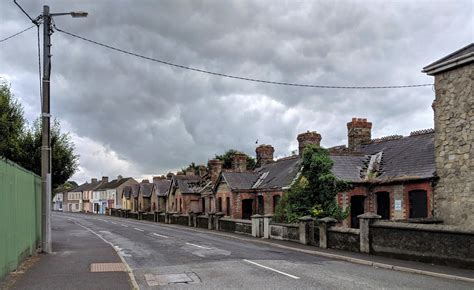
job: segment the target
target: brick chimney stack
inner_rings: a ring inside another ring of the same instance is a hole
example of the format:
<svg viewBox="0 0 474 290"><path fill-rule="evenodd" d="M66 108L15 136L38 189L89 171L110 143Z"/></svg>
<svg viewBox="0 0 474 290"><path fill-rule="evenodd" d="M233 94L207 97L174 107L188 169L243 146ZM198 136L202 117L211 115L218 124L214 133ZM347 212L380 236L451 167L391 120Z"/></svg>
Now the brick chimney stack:
<svg viewBox="0 0 474 290"><path fill-rule="evenodd" d="M315 131L309 131L300 134L297 136L297 140L299 144L299 156L302 157L303 153L305 147L309 145L315 145L319 147L321 139L322 139L320 134Z"/></svg>
<svg viewBox="0 0 474 290"><path fill-rule="evenodd" d="M223 161L222 161L218 159L213 159L208 161L209 172L211 179L212 183L215 184L217 181L219 175L222 170L223 165Z"/></svg>
<svg viewBox="0 0 474 290"><path fill-rule="evenodd" d="M244 153L238 152L236 152L233 157L232 160L232 170L236 172L242 172L246 171L247 165L247 157Z"/></svg>
<svg viewBox="0 0 474 290"><path fill-rule="evenodd" d="M92 184L97 183L97 178L91 178L91 182Z"/></svg>
<svg viewBox="0 0 474 290"><path fill-rule="evenodd" d="M154 183L160 180L164 180L167 178L163 175L159 176L155 176L153 177L153 181Z"/></svg>
<svg viewBox="0 0 474 290"><path fill-rule="evenodd" d="M122 179L124 177L122 175L118 175L117 178L118 181Z"/></svg>
<svg viewBox="0 0 474 290"><path fill-rule="evenodd" d="M107 183L108 181L108 177L106 176L102 176L102 183Z"/></svg>
<svg viewBox="0 0 474 290"><path fill-rule="evenodd" d="M173 178L174 174L170 172L166 175L166 179L169 180L171 180Z"/></svg>
<svg viewBox="0 0 474 290"><path fill-rule="evenodd" d="M195 175L194 168L190 167L188 167L185 171L185 175L188 176L193 176Z"/></svg>
<svg viewBox="0 0 474 290"><path fill-rule="evenodd" d="M140 182L143 183L149 183L149 180L148 179L144 179Z"/></svg>
<svg viewBox="0 0 474 290"><path fill-rule="evenodd" d="M352 121L347 123L348 135L348 149L353 150L359 145L367 143L371 141L371 133L372 123L367 121L367 119L363 118L352 118Z"/></svg>
<svg viewBox="0 0 474 290"><path fill-rule="evenodd" d="M257 158L256 163L256 167L260 167L262 166L273 162L274 154L274 147L270 145L269 145L261 144L263 145L259 145L256 149L256 156Z"/></svg>
<svg viewBox="0 0 474 290"><path fill-rule="evenodd" d="M198 168L199 176L202 177L205 175L206 175L207 171L207 167L204 165L199 165Z"/></svg>

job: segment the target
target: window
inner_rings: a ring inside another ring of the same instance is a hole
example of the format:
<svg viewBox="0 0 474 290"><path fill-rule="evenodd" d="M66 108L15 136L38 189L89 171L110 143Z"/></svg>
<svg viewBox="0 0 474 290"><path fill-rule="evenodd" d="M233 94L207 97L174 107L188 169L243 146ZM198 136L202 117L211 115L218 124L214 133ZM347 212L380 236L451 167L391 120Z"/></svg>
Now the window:
<svg viewBox="0 0 474 290"><path fill-rule="evenodd" d="M229 216L230 216L231 208L230 201L230 197L226 197L226 215Z"/></svg>
<svg viewBox="0 0 474 290"><path fill-rule="evenodd" d="M209 212L212 212L212 200L213 200L211 196L209 199Z"/></svg>
<svg viewBox="0 0 474 290"><path fill-rule="evenodd" d="M258 214L263 215L264 213L264 198L263 196L259 196L257 197L258 207Z"/></svg>
<svg viewBox="0 0 474 290"><path fill-rule="evenodd" d="M280 202L281 197L280 195L277 195L273 196L273 213L275 213L277 207Z"/></svg>
<svg viewBox="0 0 474 290"><path fill-rule="evenodd" d="M427 192L423 190L415 190L409 192L409 218L426 218L428 214L427 199Z"/></svg>
<svg viewBox="0 0 474 290"><path fill-rule="evenodd" d="M216 211L221 212L222 212L222 199L220 196L218 199L218 210Z"/></svg>

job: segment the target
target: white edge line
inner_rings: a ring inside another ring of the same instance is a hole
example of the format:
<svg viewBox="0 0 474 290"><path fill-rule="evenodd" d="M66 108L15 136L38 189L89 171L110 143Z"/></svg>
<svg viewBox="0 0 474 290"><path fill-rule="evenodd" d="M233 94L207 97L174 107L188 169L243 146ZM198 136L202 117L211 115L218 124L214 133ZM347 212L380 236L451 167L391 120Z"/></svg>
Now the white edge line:
<svg viewBox="0 0 474 290"><path fill-rule="evenodd" d="M295 276L278 270L265 266L249 260L245 259L242 260L249 263L250 263L263 268L270 270L275 272L289 277L295 279L300 279L300 277Z"/></svg>
<svg viewBox="0 0 474 290"><path fill-rule="evenodd" d="M185 243L188 245L194 246L199 248L211 250L212 248L202 246L190 243Z"/></svg>
<svg viewBox="0 0 474 290"><path fill-rule="evenodd" d="M135 277L131 268L124 258L112 243L108 241L100 235L91 229L76 222L74 222L75 224L84 228L92 233L101 239L112 247L124 264L127 269L127 271L133 287L133 289L140 289L136 281Z"/></svg>
<svg viewBox="0 0 474 290"><path fill-rule="evenodd" d="M164 238L168 238L168 236L161 235L156 233L152 233L153 235Z"/></svg>
<svg viewBox="0 0 474 290"><path fill-rule="evenodd" d="M143 232L145 230L138 228L134 228L135 230Z"/></svg>

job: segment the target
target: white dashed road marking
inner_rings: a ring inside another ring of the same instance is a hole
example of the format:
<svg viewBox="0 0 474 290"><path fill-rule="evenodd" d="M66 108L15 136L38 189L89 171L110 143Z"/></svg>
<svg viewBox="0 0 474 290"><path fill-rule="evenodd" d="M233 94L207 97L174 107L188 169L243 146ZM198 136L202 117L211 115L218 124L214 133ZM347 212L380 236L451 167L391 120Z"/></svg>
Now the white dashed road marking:
<svg viewBox="0 0 474 290"><path fill-rule="evenodd" d="M188 245L194 246L199 248L206 249L210 250L211 248L206 247L190 243L185 243Z"/></svg>
<svg viewBox="0 0 474 290"><path fill-rule="evenodd" d="M134 228L135 230L143 232L145 230L143 230L139 228Z"/></svg>
<svg viewBox="0 0 474 290"><path fill-rule="evenodd" d="M251 264L261 267L265 269L270 270L275 272L289 277L295 279L300 279L300 277L295 276L278 270L265 266L249 260L243 259L243 261L244 261Z"/></svg>
<svg viewBox="0 0 474 290"><path fill-rule="evenodd" d="M121 226L125 227L129 227L127 225L123 224L121 224Z"/></svg>
<svg viewBox="0 0 474 290"><path fill-rule="evenodd" d="M168 238L168 236L161 235L156 233L151 233L155 236L164 238Z"/></svg>

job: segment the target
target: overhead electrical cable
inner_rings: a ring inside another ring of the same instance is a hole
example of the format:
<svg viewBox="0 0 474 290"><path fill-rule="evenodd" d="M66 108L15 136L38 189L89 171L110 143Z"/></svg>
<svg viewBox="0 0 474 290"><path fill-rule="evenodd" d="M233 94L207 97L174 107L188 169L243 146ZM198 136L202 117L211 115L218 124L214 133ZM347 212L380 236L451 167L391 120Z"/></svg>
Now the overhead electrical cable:
<svg viewBox="0 0 474 290"><path fill-rule="evenodd" d="M273 81L239 76L233 75L210 71L173 63L166 61L146 56L109 45L77 35L73 33L62 30L55 26L55 30L75 38L103 47L132 56L151 61L175 67L183 69L197 72L211 75L240 80L275 85L299 87L317 88L326 89L399 89L403 88L426 87L434 85L432 84L421 84L399 85L375 86L341 86L329 85L307 84Z"/></svg>
<svg viewBox="0 0 474 290"><path fill-rule="evenodd" d="M25 29L14 34L0 40L0 43L8 40L29 30L36 26L36 25L37 24L33 25Z"/></svg>

